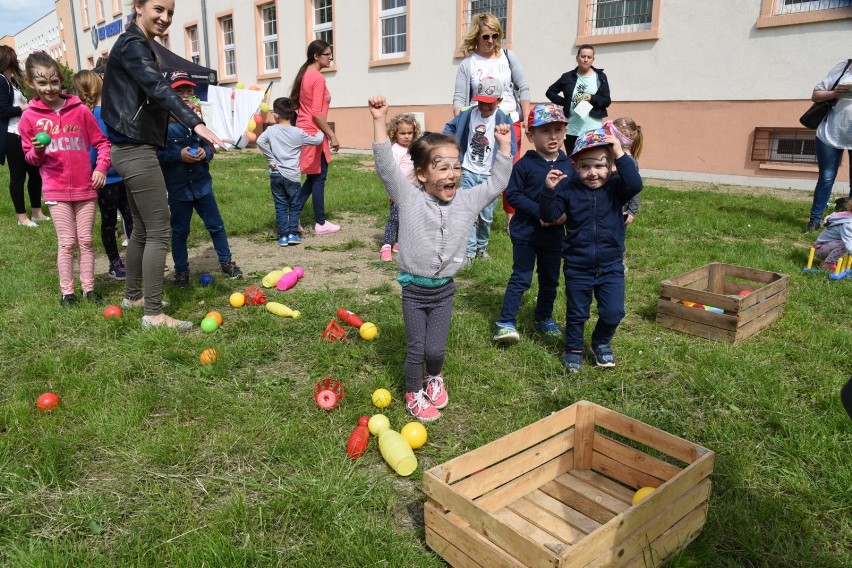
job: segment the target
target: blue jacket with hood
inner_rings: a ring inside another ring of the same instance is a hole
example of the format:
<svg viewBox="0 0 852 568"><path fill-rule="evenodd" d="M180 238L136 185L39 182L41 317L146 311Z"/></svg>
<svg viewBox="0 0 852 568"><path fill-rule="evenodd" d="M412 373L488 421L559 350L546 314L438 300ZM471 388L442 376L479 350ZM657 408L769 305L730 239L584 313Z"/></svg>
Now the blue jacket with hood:
<svg viewBox="0 0 852 568"><path fill-rule="evenodd" d="M568 173L572 168L569 158L560 150L555 160L550 161L545 159L536 150L530 149L515 163L506 191L506 197L510 205L516 210L510 224L510 234L513 244L526 244L544 248L560 249L565 233L564 225L542 227L540 223L541 217L539 198L545 186L545 179L550 170L555 169Z"/></svg>
<svg viewBox="0 0 852 568"><path fill-rule="evenodd" d="M642 180L634 161L628 154L614 160L618 171L612 175L602 187L594 189L588 187L576 176L570 175L558 184L554 190L542 189L539 201L542 219L549 222L558 218L564 213L568 214L565 226L566 235L563 241L563 251L564 269L595 270L623 260L625 233L623 206L642 190Z"/></svg>

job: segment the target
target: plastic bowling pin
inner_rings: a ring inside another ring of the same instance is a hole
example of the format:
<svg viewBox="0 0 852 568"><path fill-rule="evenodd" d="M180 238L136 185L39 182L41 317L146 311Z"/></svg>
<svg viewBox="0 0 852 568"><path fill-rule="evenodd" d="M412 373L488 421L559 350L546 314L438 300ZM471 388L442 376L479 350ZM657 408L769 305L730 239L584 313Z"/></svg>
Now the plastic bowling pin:
<svg viewBox="0 0 852 568"><path fill-rule="evenodd" d="M300 266L296 266L292 269L296 274L298 278L299 279L303 278L304 274L304 269Z"/></svg>
<svg viewBox="0 0 852 568"><path fill-rule="evenodd" d="M417 469L417 460L410 446L403 436L398 432L389 429L379 434L379 445L380 451L384 459L397 474L403 476L408 476Z"/></svg>
<svg viewBox="0 0 852 568"><path fill-rule="evenodd" d="M352 312L348 310L342 309L337 309L337 317L346 324L353 327L360 329L363 324L362 320L356 315Z"/></svg>
<svg viewBox="0 0 852 568"><path fill-rule="evenodd" d="M267 311L276 315L284 317L290 317L296 319L300 317L300 312L296 310L291 309L285 305L275 302L268 302L266 305Z"/></svg>
<svg viewBox="0 0 852 568"><path fill-rule="evenodd" d="M358 424L353 430L348 440L347 447L347 454L350 458L355 459L360 458L365 452L369 442L370 434L367 425L369 420L369 416L363 416L358 419Z"/></svg>
<svg viewBox="0 0 852 568"><path fill-rule="evenodd" d="M265 288L271 288L276 286L276 284L284 274L286 272L283 270L276 270L269 273L262 278L262 286Z"/></svg>
<svg viewBox="0 0 852 568"><path fill-rule="evenodd" d="M812 269L812 265L815 254L815 249L814 247L810 247L807 264L806 268L809 270Z"/></svg>
<svg viewBox="0 0 852 568"><path fill-rule="evenodd" d="M293 287L297 283L298 279L296 272L290 270L290 272L283 274L276 284L277 289L281 291L287 290Z"/></svg>

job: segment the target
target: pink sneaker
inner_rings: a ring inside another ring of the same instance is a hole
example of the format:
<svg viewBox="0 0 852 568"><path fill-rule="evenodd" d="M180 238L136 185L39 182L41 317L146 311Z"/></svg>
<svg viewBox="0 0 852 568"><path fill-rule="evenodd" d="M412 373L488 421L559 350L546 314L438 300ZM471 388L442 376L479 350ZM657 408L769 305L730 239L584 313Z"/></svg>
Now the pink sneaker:
<svg viewBox="0 0 852 568"><path fill-rule="evenodd" d="M414 392L409 392L405 394L406 407L413 417L417 418L420 422L430 422L438 419L441 413L429 400L424 390Z"/></svg>
<svg viewBox="0 0 852 568"><path fill-rule="evenodd" d="M392 250L390 245L386 244L381 247L380 256L382 261L388 262L392 261Z"/></svg>
<svg viewBox="0 0 852 568"><path fill-rule="evenodd" d="M334 224L326 220L324 224L321 225L317 223L314 227L314 233L317 235L323 235L332 234L340 231L340 226Z"/></svg>
<svg viewBox="0 0 852 568"><path fill-rule="evenodd" d="M399 245L398 243L394 243L392 246L392 252L395 254L399 253Z"/></svg>
<svg viewBox="0 0 852 568"><path fill-rule="evenodd" d="M448 394L445 388L443 376L444 375L440 374L436 376L427 376L425 382L425 392L427 397L436 408L443 409L448 404Z"/></svg>

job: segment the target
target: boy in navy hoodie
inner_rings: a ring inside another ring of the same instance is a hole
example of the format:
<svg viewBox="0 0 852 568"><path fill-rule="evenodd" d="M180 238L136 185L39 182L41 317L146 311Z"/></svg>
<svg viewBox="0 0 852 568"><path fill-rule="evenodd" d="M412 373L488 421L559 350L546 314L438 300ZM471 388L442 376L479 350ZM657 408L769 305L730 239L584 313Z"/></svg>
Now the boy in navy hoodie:
<svg viewBox="0 0 852 568"><path fill-rule="evenodd" d="M569 171L570 160L560 148L565 138L567 120L560 106L550 104L538 104L529 113L527 137L534 147L515 163L506 192L506 199L516 211L510 222L509 232L513 246L513 271L504 294L503 305L493 341L503 344L513 344L521 340L515 326L523 295L531 286L534 268L538 271L539 290L534 315L534 329L551 337L561 338L561 330L551 317L559 283L562 244L566 217L564 213L554 222L543 222L540 212L539 199L547 174L552 170Z"/></svg>
<svg viewBox="0 0 852 568"><path fill-rule="evenodd" d="M557 221L564 213L566 234L563 244L563 256L566 296L566 351L562 356L563 365L570 372L579 372L583 359L584 326L590 315L592 296L596 298L599 317L591 338L592 355L598 367L615 367L615 359L610 343L624 314L624 270L623 261L625 230L622 211L625 204L642 190L642 181L633 159L625 153L618 140L607 130L602 128L588 131L578 138L571 156L575 170L570 177L556 168L548 173L539 199L542 219L548 222ZM614 162L618 173L611 171Z"/></svg>
<svg viewBox="0 0 852 568"><path fill-rule="evenodd" d="M212 188L212 178L209 172L209 163L213 158L213 150L207 142L177 121L173 121L168 125L166 145L158 156L168 192L168 201L171 215L172 243L172 255L175 265L174 283L179 288L186 288L189 284L190 275L187 243L190 232L190 224L193 210L197 211L210 235L222 271L229 279L243 278L243 273L232 258L227 235ZM174 71L171 76L171 86L188 105L198 112L194 91L195 84L184 71Z"/></svg>

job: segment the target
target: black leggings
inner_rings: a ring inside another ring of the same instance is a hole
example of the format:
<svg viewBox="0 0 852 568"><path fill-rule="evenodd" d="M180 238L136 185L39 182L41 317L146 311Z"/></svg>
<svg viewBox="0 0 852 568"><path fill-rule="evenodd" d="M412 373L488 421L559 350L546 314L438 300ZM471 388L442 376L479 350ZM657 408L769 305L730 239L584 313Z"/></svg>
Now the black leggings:
<svg viewBox="0 0 852 568"><path fill-rule="evenodd" d="M123 181L105 185L98 193L98 204L101 214L101 236L104 248L111 263L120 258L116 240L117 218L117 213L120 212L123 218L127 237L129 240L133 229L133 221L131 211L128 203L126 189Z"/></svg>
<svg viewBox="0 0 852 568"><path fill-rule="evenodd" d="M436 288L421 287L415 284L408 284L402 288L402 312L407 339L407 353L404 365L404 371L406 378L406 392L416 392L422 389L424 381L423 370L424 362L428 376L440 375L445 357L445 350L451 323L453 298L456 289L454 282L450 282Z"/></svg>
<svg viewBox="0 0 852 568"><path fill-rule="evenodd" d="M29 164L25 160L20 136L12 133L7 132L5 157L10 171L10 179L9 188L14 207L17 214L26 214L26 207L24 196L24 186L25 180L28 176L27 190L28 190L31 208L37 210L41 208L42 182L38 168Z"/></svg>

